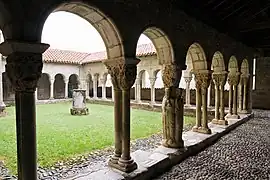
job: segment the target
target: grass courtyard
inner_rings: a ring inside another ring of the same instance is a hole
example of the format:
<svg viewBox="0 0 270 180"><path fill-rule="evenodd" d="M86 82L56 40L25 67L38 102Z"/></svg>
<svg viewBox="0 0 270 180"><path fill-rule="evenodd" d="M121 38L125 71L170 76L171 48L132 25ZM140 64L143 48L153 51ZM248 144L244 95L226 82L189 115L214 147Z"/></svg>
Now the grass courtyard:
<svg viewBox="0 0 270 180"><path fill-rule="evenodd" d="M37 126L38 160L39 165L45 167L52 165L58 161L70 158L80 154L84 154L97 149L101 149L105 147L113 145L114 138L113 129L114 131L113 120L113 106L100 105L96 104L89 104L87 105L90 111L89 116L70 116L69 109L72 103L62 103L37 105ZM14 172L16 171L16 142L15 119L15 107L7 107L8 116L0 118L0 160L4 160L5 165ZM132 109L131 114L131 138L134 139L146 137L156 133L161 132L162 124L161 117L161 113L135 109ZM190 125L194 124L195 120L193 117L185 117L185 125Z"/></svg>

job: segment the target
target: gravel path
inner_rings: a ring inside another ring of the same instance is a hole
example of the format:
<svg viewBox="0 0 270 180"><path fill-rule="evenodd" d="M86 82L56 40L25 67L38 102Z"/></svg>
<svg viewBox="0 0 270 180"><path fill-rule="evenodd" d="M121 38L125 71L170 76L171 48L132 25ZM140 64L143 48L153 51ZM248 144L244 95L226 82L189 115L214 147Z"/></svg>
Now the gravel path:
<svg viewBox="0 0 270 180"><path fill-rule="evenodd" d="M240 180L251 180L255 179L262 180L270 180L270 111L260 111L255 111L255 118L242 125L227 135L223 137L215 144L197 155L187 159L178 165L174 166L171 170L155 180L180 180L184 179L191 180Z"/></svg>

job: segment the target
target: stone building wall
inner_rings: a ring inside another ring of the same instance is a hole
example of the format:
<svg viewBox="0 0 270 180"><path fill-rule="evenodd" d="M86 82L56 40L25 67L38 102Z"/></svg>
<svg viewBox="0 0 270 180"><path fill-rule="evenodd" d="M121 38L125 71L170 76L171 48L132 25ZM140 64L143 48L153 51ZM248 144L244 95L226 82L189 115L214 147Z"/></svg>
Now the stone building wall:
<svg viewBox="0 0 270 180"><path fill-rule="evenodd" d="M253 90L252 97L253 108L266 109L270 109L270 57L266 57L262 58L258 58L256 62L256 66L255 79L256 77L255 84L255 90Z"/></svg>

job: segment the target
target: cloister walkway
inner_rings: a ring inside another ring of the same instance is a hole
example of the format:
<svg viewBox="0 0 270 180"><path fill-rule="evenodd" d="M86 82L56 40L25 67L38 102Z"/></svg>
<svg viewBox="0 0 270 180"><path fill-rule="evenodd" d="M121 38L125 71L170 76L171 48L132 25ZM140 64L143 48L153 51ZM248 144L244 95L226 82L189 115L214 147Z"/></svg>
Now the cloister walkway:
<svg viewBox="0 0 270 180"><path fill-rule="evenodd" d="M243 124L227 135L223 137L215 144L211 146L197 155L192 157L190 157L178 165L174 166L171 170L155 180L167 179L170 180L180 180L184 179L193 180L205 180L244 179L270 179L270 111L255 110L255 117L246 123Z"/></svg>

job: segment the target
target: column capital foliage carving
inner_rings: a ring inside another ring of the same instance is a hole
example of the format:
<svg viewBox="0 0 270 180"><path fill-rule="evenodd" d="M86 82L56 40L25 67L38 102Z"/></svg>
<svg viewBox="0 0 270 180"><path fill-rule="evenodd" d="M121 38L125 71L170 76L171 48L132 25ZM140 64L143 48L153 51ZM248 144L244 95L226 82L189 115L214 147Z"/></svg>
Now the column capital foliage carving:
<svg viewBox="0 0 270 180"><path fill-rule="evenodd" d="M163 83L165 87L165 88L174 87L178 87L181 79L182 70L180 66L176 64L164 64L162 68L162 77Z"/></svg>
<svg viewBox="0 0 270 180"><path fill-rule="evenodd" d="M208 72L194 72L195 76L196 88L198 89L202 88L203 89L207 89L209 87L211 79L211 71L206 71Z"/></svg>
<svg viewBox="0 0 270 180"><path fill-rule="evenodd" d="M107 67L108 71L111 76L111 79L115 89L129 90L131 88L135 81L137 73L137 64L138 64L140 60L138 59L129 59L125 60L123 59L119 59L119 60L107 62L104 62L105 66Z"/></svg>
<svg viewBox="0 0 270 180"><path fill-rule="evenodd" d="M228 81L229 85L238 85L239 81L239 77L240 73L238 72L234 73L229 73L228 76Z"/></svg>
<svg viewBox="0 0 270 180"><path fill-rule="evenodd" d="M225 72L221 73L214 73L212 74L212 78L216 86L224 86L226 82L227 77L227 73Z"/></svg>
<svg viewBox="0 0 270 180"><path fill-rule="evenodd" d="M246 85L247 85L249 80L250 74L248 74L244 73L246 74L241 74L240 78L241 82L241 84Z"/></svg>
<svg viewBox="0 0 270 180"><path fill-rule="evenodd" d="M15 52L8 55L7 59L6 70L8 76L15 90L15 91L28 92L34 92L37 86L38 79L41 77L42 70L43 64L42 59L42 55L43 54L39 53L19 52Z"/></svg>

